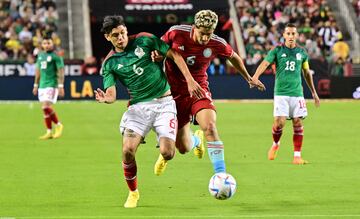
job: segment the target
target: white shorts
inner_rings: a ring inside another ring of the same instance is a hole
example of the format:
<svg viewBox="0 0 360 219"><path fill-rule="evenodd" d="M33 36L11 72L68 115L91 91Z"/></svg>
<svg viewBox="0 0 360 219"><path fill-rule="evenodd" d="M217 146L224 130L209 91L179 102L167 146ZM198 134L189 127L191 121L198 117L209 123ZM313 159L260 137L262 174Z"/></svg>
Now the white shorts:
<svg viewBox="0 0 360 219"><path fill-rule="evenodd" d="M54 104L57 102L58 94L58 88L50 87L46 87L48 88L39 88L38 91L38 98L40 102L50 102Z"/></svg>
<svg viewBox="0 0 360 219"><path fill-rule="evenodd" d="M145 137L150 130L153 129L157 135L158 142L161 137L166 137L171 139L175 141L177 132L177 119L176 114L177 114L175 101L174 101L172 95L167 97L160 98L147 102L142 102L134 104L129 106L127 111L123 114L120 125L120 131L123 135L125 129L130 129L134 131L143 137Z"/></svg>
<svg viewBox="0 0 360 219"><path fill-rule="evenodd" d="M300 97L280 96L274 96L274 109L273 113L274 117L283 116L287 117L287 119L298 118L304 118L307 116L307 112L306 103L304 97Z"/></svg>

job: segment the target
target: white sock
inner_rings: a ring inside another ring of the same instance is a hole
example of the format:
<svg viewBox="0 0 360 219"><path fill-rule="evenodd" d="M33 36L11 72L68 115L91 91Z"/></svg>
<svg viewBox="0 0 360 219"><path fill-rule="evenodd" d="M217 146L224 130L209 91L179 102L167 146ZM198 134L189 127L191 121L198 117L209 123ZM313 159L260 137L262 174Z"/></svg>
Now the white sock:
<svg viewBox="0 0 360 219"><path fill-rule="evenodd" d="M301 157L301 152L299 151L294 151L294 157Z"/></svg>

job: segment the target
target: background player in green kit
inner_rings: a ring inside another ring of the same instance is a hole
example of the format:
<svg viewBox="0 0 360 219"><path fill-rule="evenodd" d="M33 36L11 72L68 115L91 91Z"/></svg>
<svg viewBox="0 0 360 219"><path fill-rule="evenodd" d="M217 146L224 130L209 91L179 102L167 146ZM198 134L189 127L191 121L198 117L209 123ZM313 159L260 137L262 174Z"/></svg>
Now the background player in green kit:
<svg viewBox="0 0 360 219"><path fill-rule="evenodd" d="M123 135L123 147L122 154L124 174L130 191L127 200L123 206L127 208L135 208L139 199L139 192L137 188L137 167L135 158L135 154L138 146L143 140L147 133L152 129L156 132L158 140L160 144L160 154L159 159L163 159L162 165L164 169L168 160L172 159L175 153L175 142L177 127L176 106L170 91L170 87L161 66L157 63L152 62L151 57L151 51L158 50L162 54L173 60L177 65L186 79L188 89L191 95L200 98L204 96L203 91L199 84L194 80L189 71L183 58L176 52L170 49L168 45L153 35L148 33L142 33L128 37L127 29L121 16L108 16L104 18L102 30L105 34L105 38L112 43L113 47L112 51L108 54L103 63L102 68L103 81L105 92L100 89L95 91L97 101L101 103L113 103L116 99L116 80L119 80L128 90L130 97L128 110L123 115L120 125L120 131Z"/></svg>
<svg viewBox="0 0 360 219"><path fill-rule="evenodd" d="M33 94L38 96L39 101L42 103L42 107L44 115L45 124L47 128L46 133L39 138L43 140L60 137L62 134L63 126L60 122L52 105L56 103L58 95L63 98L64 94L64 65L63 58L57 55L54 51L54 45L52 39L48 37L44 37L42 41L42 47L43 51L39 53L37 58L36 67L35 80L33 88ZM52 121L56 125L54 134L52 134Z"/></svg>
<svg viewBox="0 0 360 219"><path fill-rule="evenodd" d="M298 36L297 27L293 24L287 24L284 31L283 36L285 40L284 44L278 46L269 52L257 69L255 74L252 79L254 83L257 83L259 77L271 63L275 63L276 69L276 74L274 94L274 121L272 130L273 138L273 144L268 153L268 159L273 160L275 159L280 143L280 138L282 134L282 130L285 125L286 119L292 119L294 134L293 132L294 155L293 164L306 164L307 162L301 158L301 150L303 139L303 126L302 121L307 115L307 111L303 93L301 74L302 71L307 84L311 92L317 107L320 105L320 101L315 89L311 73L309 72L308 56L305 49L301 48L296 45L296 40Z"/></svg>

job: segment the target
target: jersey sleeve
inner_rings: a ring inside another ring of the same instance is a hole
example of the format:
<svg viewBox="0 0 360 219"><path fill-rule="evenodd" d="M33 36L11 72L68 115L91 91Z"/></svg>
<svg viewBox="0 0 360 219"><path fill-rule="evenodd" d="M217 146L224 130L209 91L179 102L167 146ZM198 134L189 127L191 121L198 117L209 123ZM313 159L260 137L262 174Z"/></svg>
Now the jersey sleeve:
<svg viewBox="0 0 360 219"><path fill-rule="evenodd" d="M174 34L172 33L175 32L171 30L171 27L161 38L161 40L165 42L166 44L171 45L172 43L172 39Z"/></svg>
<svg viewBox="0 0 360 219"><path fill-rule="evenodd" d="M305 70L309 70L310 69L309 64L309 60L308 55L304 50L304 57L302 65L302 69Z"/></svg>
<svg viewBox="0 0 360 219"><path fill-rule="evenodd" d="M40 67L39 54L36 60L36 63L35 64L37 69L40 69Z"/></svg>
<svg viewBox="0 0 360 219"><path fill-rule="evenodd" d="M55 58L56 56L55 60L55 64L58 70L59 69L64 68L64 62L62 57L56 55Z"/></svg>
<svg viewBox="0 0 360 219"><path fill-rule="evenodd" d="M104 90L105 90L110 87L115 85L116 83L116 81L114 75L113 75L111 70L111 66L109 62L105 62L101 70L101 74L103 78L103 82Z"/></svg>
<svg viewBox="0 0 360 219"><path fill-rule="evenodd" d="M275 59L277 51L277 47L275 48L268 53L264 60L270 63L273 63Z"/></svg>
<svg viewBox="0 0 360 219"><path fill-rule="evenodd" d="M160 52L162 55L166 55L168 51L170 48L170 46L165 42L153 35L153 36L149 37L152 39L153 43L154 49L160 51Z"/></svg>
<svg viewBox="0 0 360 219"><path fill-rule="evenodd" d="M232 56L234 52L232 47L224 40L222 38L223 42L222 43L218 43L217 49L218 48L216 52L217 54L218 55L223 57L228 58Z"/></svg>

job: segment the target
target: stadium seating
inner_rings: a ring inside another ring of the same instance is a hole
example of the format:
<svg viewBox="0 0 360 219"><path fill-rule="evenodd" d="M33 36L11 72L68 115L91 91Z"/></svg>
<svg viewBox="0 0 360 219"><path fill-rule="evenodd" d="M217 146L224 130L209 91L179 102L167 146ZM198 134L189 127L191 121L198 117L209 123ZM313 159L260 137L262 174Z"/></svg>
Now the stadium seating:
<svg viewBox="0 0 360 219"><path fill-rule="evenodd" d="M59 19L55 2L51 0L2 0L0 3L0 60L25 60L28 54L36 55L39 50L41 40L44 35L48 35L52 37L56 46L60 46L61 41L56 33L57 29L57 23Z"/></svg>

